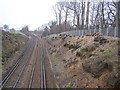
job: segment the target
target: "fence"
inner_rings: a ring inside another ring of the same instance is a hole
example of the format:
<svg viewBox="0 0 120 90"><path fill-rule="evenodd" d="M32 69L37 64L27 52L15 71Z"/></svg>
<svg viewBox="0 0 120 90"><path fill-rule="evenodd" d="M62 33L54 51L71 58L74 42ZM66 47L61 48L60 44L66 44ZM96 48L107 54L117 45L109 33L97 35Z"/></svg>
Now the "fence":
<svg viewBox="0 0 120 90"><path fill-rule="evenodd" d="M119 33L120 35L120 29L119 31L120 27L118 30L116 27L107 27L109 28L101 29L96 29L82 30L75 30L63 32L60 34L64 34L62 33L69 35L81 36L86 35L93 35L95 33L99 32L103 34L105 36L118 37L120 37Z"/></svg>

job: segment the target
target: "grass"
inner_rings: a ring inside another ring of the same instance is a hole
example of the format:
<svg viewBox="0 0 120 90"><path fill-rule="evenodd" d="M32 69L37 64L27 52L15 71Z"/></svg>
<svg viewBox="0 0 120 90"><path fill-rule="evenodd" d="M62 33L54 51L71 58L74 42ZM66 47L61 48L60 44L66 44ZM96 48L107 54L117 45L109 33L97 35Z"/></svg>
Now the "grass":
<svg viewBox="0 0 120 90"><path fill-rule="evenodd" d="M66 86L66 88L70 89L73 88L73 85L70 81Z"/></svg>
<svg viewBox="0 0 120 90"><path fill-rule="evenodd" d="M28 39L27 37L20 34L15 33L11 33L3 31L2 32L2 49L3 47L2 54L2 62L4 62L8 60L11 56L15 54L15 52L19 50L24 46ZM1 55L0 57L1 59Z"/></svg>
<svg viewBox="0 0 120 90"><path fill-rule="evenodd" d="M107 50L103 52L105 58L111 58L112 56L112 52L113 54L112 50Z"/></svg>

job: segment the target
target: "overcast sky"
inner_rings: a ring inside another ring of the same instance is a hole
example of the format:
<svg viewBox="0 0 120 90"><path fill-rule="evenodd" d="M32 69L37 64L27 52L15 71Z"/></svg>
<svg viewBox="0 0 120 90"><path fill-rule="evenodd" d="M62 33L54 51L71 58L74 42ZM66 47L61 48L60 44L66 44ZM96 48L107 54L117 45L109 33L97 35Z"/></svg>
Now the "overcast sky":
<svg viewBox="0 0 120 90"><path fill-rule="evenodd" d="M37 27L41 26L41 25L46 23L50 21L51 20L55 19L54 12L52 8L52 6L59 0L0 0L0 26L4 25L5 24L9 25L10 28L20 29L22 26L27 25L29 26L31 30L37 29Z"/></svg>

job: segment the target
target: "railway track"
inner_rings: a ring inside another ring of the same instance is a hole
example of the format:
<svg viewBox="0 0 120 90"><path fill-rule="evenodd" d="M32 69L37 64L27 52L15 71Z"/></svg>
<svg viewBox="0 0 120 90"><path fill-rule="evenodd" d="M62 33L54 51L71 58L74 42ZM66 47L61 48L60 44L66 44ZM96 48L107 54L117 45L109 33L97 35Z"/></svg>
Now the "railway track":
<svg viewBox="0 0 120 90"><path fill-rule="evenodd" d="M45 90L49 87L48 83L49 85L50 80L48 80L49 76L48 78L49 73L46 72L48 72L48 68L46 68L46 66L49 67L46 64L47 60L46 55L45 48L42 42L42 40L39 41L39 38L35 37L36 38L32 38L31 42L29 43L27 47L20 56L13 67L11 69L9 73L5 76L0 84L0 89L10 88L14 89L19 87L23 87L31 89L32 88L42 88L40 89ZM27 78L27 79L24 77L25 75Z"/></svg>
<svg viewBox="0 0 120 90"><path fill-rule="evenodd" d="M29 51L32 52L32 51L34 47L34 45L31 45L35 42L34 41L33 39L28 45L28 47L24 50L22 55L20 55L20 56L14 65L8 73L3 79L1 83L0 84L0 89L4 88L2 89L7 88L9 88L6 86L10 86L8 85L10 84L6 85L11 78L20 66L20 65L23 61L23 57L24 59L26 55ZM28 62L29 58L28 61L27 59L24 65L23 65L20 71L20 73L16 80L14 84L12 82L12 85L9 85L13 87L11 88L15 88L23 71L25 67L27 62ZM31 53L29 53L29 55L33 54Z"/></svg>
<svg viewBox="0 0 120 90"><path fill-rule="evenodd" d="M36 49L35 55L36 55L33 65L33 67L31 73L30 80L29 81L28 88L32 88L34 76L35 75L35 71L36 67L35 69L37 61L38 50L39 50L38 46L38 42L37 40Z"/></svg>
<svg viewBox="0 0 120 90"><path fill-rule="evenodd" d="M47 54L46 50L46 46L44 40L45 39L42 39L40 40L41 44L41 51L42 49L41 56L41 79L42 77L41 82L41 88L43 88L43 90L46 90L48 88L58 88L56 85L54 78L53 72L51 70L49 59L50 59Z"/></svg>
<svg viewBox="0 0 120 90"><path fill-rule="evenodd" d="M21 77L24 71L26 66L27 66L27 63L23 66L23 67L20 74L19 75L19 76L16 81L13 87L14 88L16 88L17 84L18 84ZM32 79L34 73L35 67L34 69L36 61L37 60L35 60L33 68L32 73L30 80L29 87L27 88L31 88L32 81L33 77ZM37 45L37 41L35 47L35 49ZM30 60L28 58L27 62Z"/></svg>
<svg viewBox="0 0 120 90"><path fill-rule="evenodd" d="M42 47L41 60L41 88L45 88L43 89L46 90L47 86L46 73L45 62L44 49Z"/></svg>

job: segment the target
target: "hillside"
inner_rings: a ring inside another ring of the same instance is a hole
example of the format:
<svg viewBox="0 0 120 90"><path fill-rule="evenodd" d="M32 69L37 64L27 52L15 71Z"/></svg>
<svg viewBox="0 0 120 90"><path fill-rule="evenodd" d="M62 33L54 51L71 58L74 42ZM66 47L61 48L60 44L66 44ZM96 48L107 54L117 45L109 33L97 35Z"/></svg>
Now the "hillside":
<svg viewBox="0 0 120 90"><path fill-rule="evenodd" d="M120 45L120 40L117 39L119 38L105 37L100 34L101 33L97 33L93 36L77 36L61 35L53 37L47 38L45 38L47 42L49 52L48 52L50 57L51 63L51 68L53 69L53 73L54 73L57 80L55 81L59 81L58 84L60 87L75 88L106 88L104 87L111 88L115 88L119 86L120 86L119 78L118 73L118 57L120 57L118 53L119 48L118 45Z"/></svg>
<svg viewBox="0 0 120 90"><path fill-rule="evenodd" d="M28 39L26 36L20 34L14 33L12 33L6 32L2 30L2 64L4 68L3 67L3 71L6 71L4 69L8 68L11 62L13 62L12 59L16 53L24 47Z"/></svg>

